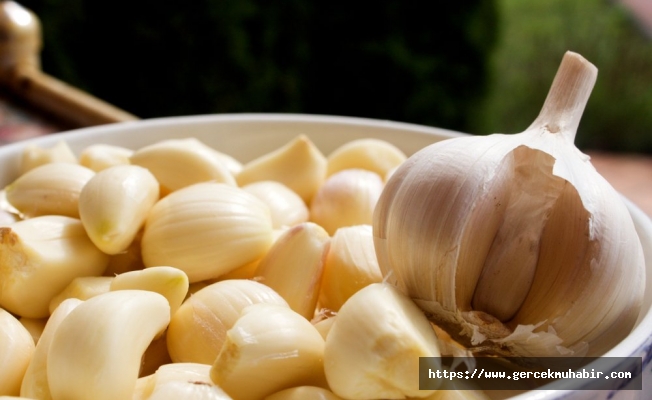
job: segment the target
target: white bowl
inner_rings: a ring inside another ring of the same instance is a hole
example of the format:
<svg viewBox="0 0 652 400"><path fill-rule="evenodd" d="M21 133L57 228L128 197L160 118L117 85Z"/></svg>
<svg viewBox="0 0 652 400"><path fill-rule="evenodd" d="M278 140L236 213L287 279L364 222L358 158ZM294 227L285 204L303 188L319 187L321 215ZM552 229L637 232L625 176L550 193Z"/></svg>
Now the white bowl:
<svg viewBox="0 0 652 400"><path fill-rule="evenodd" d="M300 134L305 134L326 154L348 141L358 138L373 137L392 142L408 155L434 142L464 134L448 130L395 122L357 118L280 114L235 114L164 118L107 125L71 131L7 145L0 147L0 188L5 186L17 177L22 149L29 143L47 148L64 139L77 154L88 145L102 143L118 145L134 149L167 138L195 137L219 150L245 162L279 147ZM650 366L652 354L652 221L641 210L625 199L634 221L644 248L647 272L647 286L643 309L636 326L629 336L605 355L612 357L641 357L643 361L643 393L652 393L652 372ZM517 395L517 399L557 399L561 398L588 399L638 398L642 392L618 391L617 387L597 392L579 390L579 386L570 386L568 391L554 390L540 390Z"/></svg>

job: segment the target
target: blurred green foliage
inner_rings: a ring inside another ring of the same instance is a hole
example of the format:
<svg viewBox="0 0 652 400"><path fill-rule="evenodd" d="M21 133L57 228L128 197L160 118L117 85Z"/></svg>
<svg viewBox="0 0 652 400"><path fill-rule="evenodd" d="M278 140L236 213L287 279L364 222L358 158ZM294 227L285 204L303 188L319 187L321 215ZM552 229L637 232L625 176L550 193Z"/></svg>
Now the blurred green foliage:
<svg viewBox="0 0 652 400"><path fill-rule="evenodd" d="M597 81L579 127L576 142L579 148L652 153L652 39L643 35L626 11L617 2L604 0L497 0L501 26L495 52L492 56L490 91L471 126L472 133L519 132L525 130L538 114L565 51L570 50L581 54L599 69Z"/></svg>
<svg viewBox="0 0 652 400"><path fill-rule="evenodd" d="M291 112L361 116L434 125L467 131L469 120L485 93L488 56L495 40L496 13L493 0L469 0L462 2L407 2L399 0L359 1L321 1L289 0L277 2L258 0L200 0L172 3L149 0L115 0L106 2L94 0L25 0L21 3L35 12L42 21L44 32L43 70L141 117L240 112Z"/></svg>

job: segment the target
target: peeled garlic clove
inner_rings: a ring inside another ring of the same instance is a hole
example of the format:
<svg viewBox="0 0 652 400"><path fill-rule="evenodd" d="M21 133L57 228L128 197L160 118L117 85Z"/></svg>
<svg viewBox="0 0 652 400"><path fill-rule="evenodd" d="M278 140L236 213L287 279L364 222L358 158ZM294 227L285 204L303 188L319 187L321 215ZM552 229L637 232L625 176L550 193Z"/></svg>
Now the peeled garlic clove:
<svg viewBox="0 0 652 400"><path fill-rule="evenodd" d="M388 174L388 172L395 168L406 160L406 155L394 145L384 140L373 138L364 138L350 141L339 147L327 156L327 176L330 176L340 171L347 169L362 169L372 171L382 177Z"/></svg>
<svg viewBox="0 0 652 400"><path fill-rule="evenodd" d="M49 304L49 310L51 315L61 303L68 299L73 298L81 300L86 300L109 291L113 277L101 276L86 276L74 278L60 293L53 297Z"/></svg>
<svg viewBox="0 0 652 400"><path fill-rule="evenodd" d="M121 274L112 279L110 286L110 291L136 289L156 292L162 295L168 300L171 310L172 316L180 306L185 298L188 291L189 285L187 275L179 269L167 266L159 266L157 267L151 267L141 271L132 271Z"/></svg>
<svg viewBox="0 0 652 400"><path fill-rule="evenodd" d="M310 205L310 220L324 227L329 234L333 235L338 228L363 224L371 224L373 220L373 211L384 186L382 179L375 173L359 169L349 169L337 173L329 177L319 189Z"/></svg>
<svg viewBox="0 0 652 400"><path fill-rule="evenodd" d="M76 164L64 163L49 163L30 170L21 176L5 188L7 201L24 215L30 217L46 215L62 215L77 218L79 217L78 201L82 189L95 174L92 170Z"/></svg>
<svg viewBox="0 0 652 400"><path fill-rule="evenodd" d="M303 400L307 399L316 400L342 400L341 398L330 391L321 387L311 386L302 386L288 389L277 392L269 396L265 397L265 400Z"/></svg>
<svg viewBox="0 0 652 400"><path fill-rule="evenodd" d="M300 223L308 221L309 215L308 208L299 195L281 183L274 181L259 181L243 186L243 189L257 197L269 206L271 213L274 228L277 229L287 226L293 226Z"/></svg>
<svg viewBox="0 0 652 400"><path fill-rule="evenodd" d="M409 158L389 180L377 205L374 223L375 245L381 269L386 276L408 294L443 328L456 340L470 347L479 346L485 351L517 356L600 355L627 335L638 317L644 288L645 272L642 247L630 215L619 195L595 170L573 143L581 115L597 75L595 67L578 55L569 51L564 58L539 117L521 134L454 138L431 145Z"/></svg>
<svg viewBox="0 0 652 400"><path fill-rule="evenodd" d="M139 384L141 389L133 398L133 400L175 400L179 399L190 400L231 400L230 396L217 386L213 384L210 378L210 365L195 363L173 363L175 364L162 365L153 375L139 379Z"/></svg>
<svg viewBox="0 0 652 400"><path fill-rule="evenodd" d="M383 280L375 251L371 224L339 228L332 237L331 244L325 262L319 297L320 306L335 311L339 310L346 300L359 290L372 283L378 283Z"/></svg>
<svg viewBox="0 0 652 400"><path fill-rule="evenodd" d="M233 157L225 153L214 150L214 154L234 177L241 172L243 168L243 164L239 161Z"/></svg>
<svg viewBox="0 0 652 400"><path fill-rule="evenodd" d="M308 204L324 180L326 172L326 159L317 147L305 135L301 135L282 147L245 164L241 172L236 176L237 182L241 187L254 182L271 180L280 182L295 192Z"/></svg>
<svg viewBox="0 0 652 400"><path fill-rule="evenodd" d="M146 169L138 166L126 165L108 168L98 173L90 179L81 192L79 198L79 212L80 218L89 236L95 245L104 252L111 255L123 252L131 244L142 227L150 210L159 198L159 184L152 174Z"/></svg>
<svg viewBox="0 0 652 400"><path fill-rule="evenodd" d="M272 244L273 235L271 218L269 208L254 196L239 188L220 183L199 183L174 192L159 201L152 209L148 216L141 244L143 261L146 266L171 265L186 272L191 283L203 280L216 278L237 268L262 257Z"/></svg>
<svg viewBox="0 0 652 400"><path fill-rule="evenodd" d="M174 191L201 182L213 181L235 186L235 178L222 161L222 155L216 154L215 150L195 138L165 140L136 150L130 158L130 163L149 169L156 178L167 190Z"/></svg>
<svg viewBox="0 0 652 400"><path fill-rule="evenodd" d="M287 307L269 304L255 304L244 309L242 314L227 334L224 346L213 363L210 373L212 381L235 399L244 400L262 399L266 396L287 388L306 385L322 386L316 382L323 381L323 371L324 341L321 336L308 320Z"/></svg>
<svg viewBox="0 0 652 400"><path fill-rule="evenodd" d="M39 166L50 163L64 163L77 164L77 159L73 152L65 141L60 141L50 148L42 148L35 145L30 145L26 146L22 153L20 173L21 175Z"/></svg>
<svg viewBox="0 0 652 400"><path fill-rule="evenodd" d="M108 265L104 273L105 276L113 276L130 271L140 270L145 268L142 258L141 249L141 244L143 229L141 229L137 234L129 246L123 251L119 253L111 255Z"/></svg>
<svg viewBox="0 0 652 400"><path fill-rule="evenodd" d="M138 290L122 290L103 294L88 300L78 306L60 323L51 341L47 361L47 375L53 399L130 399L138 378L142 355L155 336L165 329L169 321L170 312L168 301L158 293Z"/></svg>
<svg viewBox="0 0 652 400"><path fill-rule="evenodd" d="M347 399L399 399L407 396L424 397L433 392L419 389L419 357L440 357L436 336L424 314L414 302L395 288L385 283L376 283L368 286L354 294L341 308L326 338L324 354L324 365L326 377L331 390L336 394Z"/></svg>
<svg viewBox="0 0 652 400"><path fill-rule="evenodd" d="M212 364L222 347L226 337L226 333L233 325L239 317L242 310L249 305L260 303L269 303L287 307L286 301L272 289L260 283L249 280L228 280L214 283L199 290L189 297L173 315L169 326L167 335L168 349L173 362L191 362L207 364Z"/></svg>
<svg viewBox="0 0 652 400"><path fill-rule="evenodd" d="M309 320L313 318L316 308L324 263L330 244L330 238L327 232L317 224L306 222L295 226L289 229L278 239L260 262L255 275L258 281L272 288L286 300L291 308Z"/></svg>
<svg viewBox="0 0 652 400"><path fill-rule="evenodd" d="M96 172L98 172L111 167L121 165L130 165L130 158L134 152L133 150L119 146L104 144L94 144L84 148L80 154L79 163L84 166Z"/></svg>
<svg viewBox="0 0 652 400"><path fill-rule="evenodd" d="M0 310L0 395L18 395L20 391L20 387L23 376L27 368L34 351L35 345L31 335L27 330L13 315L1 308Z"/></svg>
<svg viewBox="0 0 652 400"><path fill-rule="evenodd" d="M98 276L102 274L108 262L109 256L101 252L89 239L79 219L62 216L42 216L14 223L9 227L0 227L0 279L3 283L0 287L0 306L20 316L38 318L49 316L49 304L53 297L62 291L74 278L84 276Z"/></svg>
<svg viewBox="0 0 652 400"><path fill-rule="evenodd" d="M63 301L60 306L55 310L49 318L42 335L41 339L36 345L35 350L22 380L20 391L20 395L24 397L29 397L37 399L51 399L51 397L47 375L47 360L51 342L54 334L66 316L80 304L84 301L75 298L71 298Z"/></svg>

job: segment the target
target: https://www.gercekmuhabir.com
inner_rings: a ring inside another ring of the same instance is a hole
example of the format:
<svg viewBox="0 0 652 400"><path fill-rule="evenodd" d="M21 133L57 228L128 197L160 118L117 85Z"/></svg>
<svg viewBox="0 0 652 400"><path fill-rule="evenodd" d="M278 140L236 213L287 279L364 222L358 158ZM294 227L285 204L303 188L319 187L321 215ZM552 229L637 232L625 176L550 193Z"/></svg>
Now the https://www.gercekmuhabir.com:
<svg viewBox="0 0 652 400"><path fill-rule="evenodd" d="M550 389L601 390L642 390L642 359L635 357L616 358L618 357L581 359L575 358L517 359L430 357L422 357L420 361L419 379L420 389L424 390L435 389L458 388L462 386L488 390Z"/></svg>

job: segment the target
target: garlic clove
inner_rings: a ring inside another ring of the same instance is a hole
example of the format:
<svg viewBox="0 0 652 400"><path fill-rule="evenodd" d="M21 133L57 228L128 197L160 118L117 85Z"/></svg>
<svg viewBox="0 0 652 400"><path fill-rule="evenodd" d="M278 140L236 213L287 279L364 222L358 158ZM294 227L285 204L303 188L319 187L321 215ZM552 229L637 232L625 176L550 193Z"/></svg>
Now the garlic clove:
<svg viewBox="0 0 652 400"><path fill-rule="evenodd" d="M195 138L187 138L183 139L168 139L136 150L130 158L131 164L147 168L166 189L173 191L198 183L212 181L218 182L233 186L236 184L234 177L222 160L223 156L207 145Z"/></svg>
<svg viewBox="0 0 652 400"><path fill-rule="evenodd" d="M436 336L426 317L413 301L392 286L384 283L376 283L363 288L351 297L341 308L325 340L324 359L325 374L331 390L341 397L348 399L399 399L407 396L424 397L433 392L419 389L419 357L440 357Z"/></svg>
<svg viewBox="0 0 652 400"><path fill-rule="evenodd" d="M188 293L189 283L187 275L181 270L173 267L165 266L158 266L139 271L131 271L115 276L110 283L110 291L123 290L130 290L135 289L152 291L161 294L168 300L172 315L177 311Z"/></svg>
<svg viewBox="0 0 652 400"><path fill-rule="evenodd" d="M455 138L436 143L414 154L390 178L377 205L374 223L374 237L379 264L385 276L415 300L433 320L464 345L501 355L544 357L564 355L600 355L620 341L634 325L641 306L645 274L642 247L631 218L619 195L593 168L588 158L574 146L573 141L585 105L597 76L597 69L577 54L568 52L563 60L540 115L527 130L519 134ZM586 310L601 310L597 314Z"/></svg>
<svg viewBox="0 0 652 400"><path fill-rule="evenodd" d="M139 290L122 290L103 294L90 299L77 306L60 324L53 335L47 359L47 376L53 399L127 399L131 397L135 387L141 363L141 357L152 340L165 329L169 321L170 312L168 301L158 293Z"/></svg>
<svg viewBox="0 0 652 400"><path fill-rule="evenodd" d="M252 304L267 303L288 307L286 301L272 289L260 283L249 280L226 280L209 285L199 290L189 297L172 316L167 335L168 348L171 358L175 362L191 362L207 364L212 364L221 349L226 338L226 333L233 325L239 317L242 309Z"/></svg>
<svg viewBox="0 0 652 400"><path fill-rule="evenodd" d="M280 391L266 397L264 400L303 400L307 399L316 400L343 400L341 398L330 391L321 387L311 386L301 386Z"/></svg>
<svg viewBox="0 0 652 400"><path fill-rule="evenodd" d="M362 169L374 172L382 177L401 164L407 159L406 155L394 145L384 140L373 138L365 138L350 141L339 147L327 156L327 177L346 169Z"/></svg>
<svg viewBox="0 0 652 400"><path fill-rule="evenodd" d="M134 152L133 150L119 146L104 144L94 144L85 148L81 151L79 161L80 165L84 166L96 172L99 172L110 167L130 164L130 158Z"/></svg>
<svg viewBox="0 0 652 400"><path fill-rule="evenodd" d="M210 365L195 363L173 363L175 364L162 365L153 375L139 379L139 387L142 389L136 393L132 400L175 400L179 399L190 400L231 400L230 396L217 386L213 384L210 378Z"/></svg>
<svg viewBox="0 0 652 400"><path fill-rule="evenodd" d="M50 163L64 163L77 164L78 162L77 158L67 143L63 140L57 142L55 145L49 148L42 148L35 145L27 145L23 151L21 161L20 175L24 174L30 170L42 165Z"/></svg>
<svg viewBox="0 0 652 400"><path fill-rule="evenodd" d="M310 220L322 226L332 236L339 227L367 224L371 225L375 206L384 186L382 179L375 173L359 169L351 169L341 171L329 177L320 188L310 204Z"/></svg>
<svg viewBox="0 0 652 400"><path fill-rule="evenodd" d="M109 291L113 277L101 276L85 276L74 278L64 289L51 299L49 303L49 310L51 315L55 311L58 306L68 299L73 298L81 300L87 300L98 295Z"/></svg>
<svg viewBox="0 0 652 400"><path fill-rule="evenodd" d="M95 174L92 170L76 164L66 163L49 163L32 169L21 176L5 188L7 201L24 215L28 217L47 215L62 215L75 218L79 217L78 201L82 189Z"/></svg>
<svg viewBox="0 0 652 400"><path fill-rule="evenodd" d="M295 226L287 230L274 244L260 262L256 271L255 276L258 281L273 289L285 299L293 310L310 320L314 315L318 299L324 263L330 244L330 238L327 232L317 224L307 222Z"/></svg>
<svg viewBox="0 0 652 400"><path fill-rule="evenodd" d="M270 180L280 182L295 192L308 204L324 180L327 166L326 158L307 136L300 135L286 145L245 164L242 170L236 177L239 186L244 186L254 182Z"/></svg>
<svg viewBox="0 0 652 400"><path fill-rule="evenodd" d="M319 297L320 306L335 311L339 310L346 300L359 290L372 283L378 283L383 280L374 247L373 236L371 225L357 225L348 227L339 228L332 237L331 244L325 261Z"/></svg>
<svg viewBox="0 0 652 400"><path fill-rule="evenodd" d="M165 265L171 265L184 271L188 276L190 283L215 278L262 257L272 244L273 234L270 212L267 206L254 196L239 188L221 183L210 182L195 184L172 193L159 201L152 209L147 218L141 244L143 261L146 267Z"/></svg>
<svg viewBox="0 0 652 400"><path fill-rule="evenodd" d="M0 355L0 395L16 396L19 394L21 382L35 349L35 344L30 334L24 326L19 322L17 318L0 307Z"/></svg>
<svg viewBox="0 0 652 400"><path fill-rule="evenodd" d="M133 241L143 225L150 210L159 198L159 184L151 173L147 169L137 166L125 165L108 168L98 173L90 179L81 192L79 198L79 210L80 218L89 236L95 245L104 252L111 255L120 253L126 250Z"/></svg>
<svg viewBox="0 0 652 400"><path fill-rule="evenodd" d="M57 307L49 318L42 334L41 340L37 343L32 357L22 380L20 391L20 396L25 397L39 399L51 399L47 373L47 360L51 342L54 334L66 316L80 304L84 301L75 298L71 298L63 301L59 307Z"/></svg>
<svg viewBox="0 0 652 400"><path fill-rule="evenodd" d="M274 228L277 229L288 226L293 226L300 223L308 221L309 215L308 208L300 196L280 182L272 181L261 181L249 184L242 187L243 189L257 197L268 205L270 209Z"/></svg>
<svg viewBox="0 0 652 400"><path fill-rule="evenodd" d="M231 400L230 396L217 386L212 383L210 376L210 365L191 363L177 363L173 364L162 365L153 375L139 379L138 389L132 400L163 400L167 399L174 400L178 399L197 400Z"/></svg>
<svg viewBox="0 0 652 400"><path fill-rule="evenodd" d="M241 316L227 333L224 345L212 366L210 373L212 381L235 399L244 400L262 399L266 396L287 388L306 385L322 386L324 380L323 373L324 340L309 321L287 307L269 304L254 304L244 309Z"/></svg>
<svg viewBox="0 0 652 400"><path fill-rule="evenodd" d="M17 222L8 227L0 228L0 279L3 283L0 287L0 306L22 317L40 318L49 316L49 302L59 293L76 277L89 276L100 276L106 267L109 256L103 253L90 241L79 219L62 216L43 216Z"/></svg>

